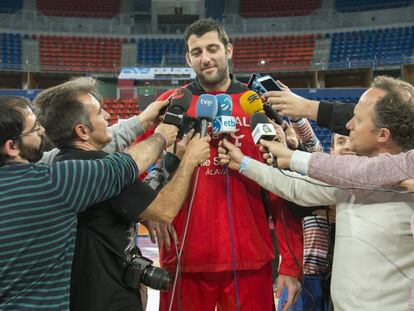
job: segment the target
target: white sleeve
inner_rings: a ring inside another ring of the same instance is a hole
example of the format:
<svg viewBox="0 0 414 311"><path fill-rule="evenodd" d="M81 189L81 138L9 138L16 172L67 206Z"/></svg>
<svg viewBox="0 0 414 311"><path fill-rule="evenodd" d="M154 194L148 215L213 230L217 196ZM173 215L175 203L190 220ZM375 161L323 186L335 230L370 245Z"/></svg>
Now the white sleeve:
<svg viewBox="0 0 414 311"><path fill-rule="evenodd" d="M336 188L305 176L303 176L293 172L277 169L252 159L248 164L246 169L243 174L254 181L267 190L287 200L302 206L315 206L336 204L335 194Z"/></svg>

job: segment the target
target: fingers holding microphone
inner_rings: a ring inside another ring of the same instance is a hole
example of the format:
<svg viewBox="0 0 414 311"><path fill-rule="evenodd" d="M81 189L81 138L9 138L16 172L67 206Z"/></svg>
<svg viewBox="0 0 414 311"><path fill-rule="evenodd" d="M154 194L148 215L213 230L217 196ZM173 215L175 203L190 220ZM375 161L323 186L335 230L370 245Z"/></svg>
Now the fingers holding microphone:
<svg viewBox="0 0 414 311"><path fill-rule="evenodd" d="M238 147L237 147L226 139L223 139L223 140L219 142L218 155L221 164L224 165L228 165L229 168L233 170L239 170L240 168L240 163L242 162L244 155Z"/></svg>
<svg viewBox="0 0 414 311"><path fill-rule="evenodd" d="M200 137L200 133L196 133L192 138L188 144L186 150L184 154L183 159L188 161L195 166L204 163L210 156L210 145L211 137L207 135L208 136Z"/></svg>
<svg viewBox="0 0 414 311"><path fill-rule="evenodd" d="M178 127L174 125L162 123L163 124L158 125L154 132L156 134L158 134L162 136L165 142L165 148L171 146L176 140L178 132Z"/></svg>
<svg viewBox="0 0 414 311"><path fill-rule="evenodd" d="M269 165L273 165L273 157L277 159L277 167L284 169L290 167L290 159L294 151L290 150L286 146L279 142L273 141L269 141L262 139L260 141L260 150L263 154L263 157Z"/></svg>

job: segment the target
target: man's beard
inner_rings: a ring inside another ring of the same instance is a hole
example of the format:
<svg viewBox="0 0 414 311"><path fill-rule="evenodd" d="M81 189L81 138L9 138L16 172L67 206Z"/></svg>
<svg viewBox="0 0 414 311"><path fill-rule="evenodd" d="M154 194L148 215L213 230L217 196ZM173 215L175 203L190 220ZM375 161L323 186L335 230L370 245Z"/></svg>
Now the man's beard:
<svg viewBox="0 0 414 311"><path fill-rule="evenodd" d="M221 84L223 82L228 78L227 72L227 68L225 66L220 68L221 67L217 66L217 74L213 77L210 79L206 78L205 75L204 76L201 70L200 73L197 77L201 83L202 84L211 87L215 88L214 87Z"/></svg>
<svg viewBox="0 0 414 311"><path fill-rule="evenodd" d="M21 141L20 148L20 154L21 158L26 160L32 163L38 162L42 157L44 148L45 140L44 142L44 138L42 135L40 144L37 148L33 146L25 144Z"/></svg>

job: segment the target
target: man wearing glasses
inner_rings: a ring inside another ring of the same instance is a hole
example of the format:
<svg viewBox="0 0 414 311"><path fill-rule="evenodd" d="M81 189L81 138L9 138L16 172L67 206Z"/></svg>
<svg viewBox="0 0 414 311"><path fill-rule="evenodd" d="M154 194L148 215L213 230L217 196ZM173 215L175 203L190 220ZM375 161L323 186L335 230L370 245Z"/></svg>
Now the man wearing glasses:
<svg viewBox="0 0 414 311"><path fill-rule="evenodd" d="M153 136L151 142L145 141L130 148L127 153L116 153L99 160L89 161L66 161L50 165L33 163L40 159L44 142L44 129L37 124L36 117L25 99L14 97L0 97L0 253L0 310L69 310L70 273L76 233L77 215L90 205L115 196L126 186L132 183L140 173L146 170L155 159L143 160L141 156L143 144L171 145L175 139L177 131L175 127L166 125Z"/></svg>

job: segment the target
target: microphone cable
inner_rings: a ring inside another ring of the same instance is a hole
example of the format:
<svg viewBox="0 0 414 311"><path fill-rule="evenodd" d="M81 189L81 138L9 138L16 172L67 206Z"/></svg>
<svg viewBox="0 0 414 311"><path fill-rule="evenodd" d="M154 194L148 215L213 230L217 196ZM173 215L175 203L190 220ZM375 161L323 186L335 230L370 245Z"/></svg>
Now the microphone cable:
<svg viewBox="0 0 414 311"><path fill-rule="evenodd" d="M182 241L179 251L178 248L178 241L174 239L175 246L177 258L177 264L175 277L172 292L169 306L168 311L171 311L173 305L176 286L177 288L177 307L178 311L180 310L180 299L181 265L181 258L186 239L187 236L190 219L194 199L197 188L200 170L201 166L198 166L197 168L195 180L191 197L189 205L188 212L184 229Z"/></svg>
<svg viewBox="0 0 414 311"><path fill-rule="evenodd" d="M227 164L225 167L226 187L226 192L227 206L229 222L229 226L231 245L231 251L232 263L234 278L235 295L236 301L237 311L241 310L240 309L239 297L238 292L238 287L237 272L236 268L235 249L234 233L233 226L233 221L231 211L230 192L229 171Z"/></svg>

